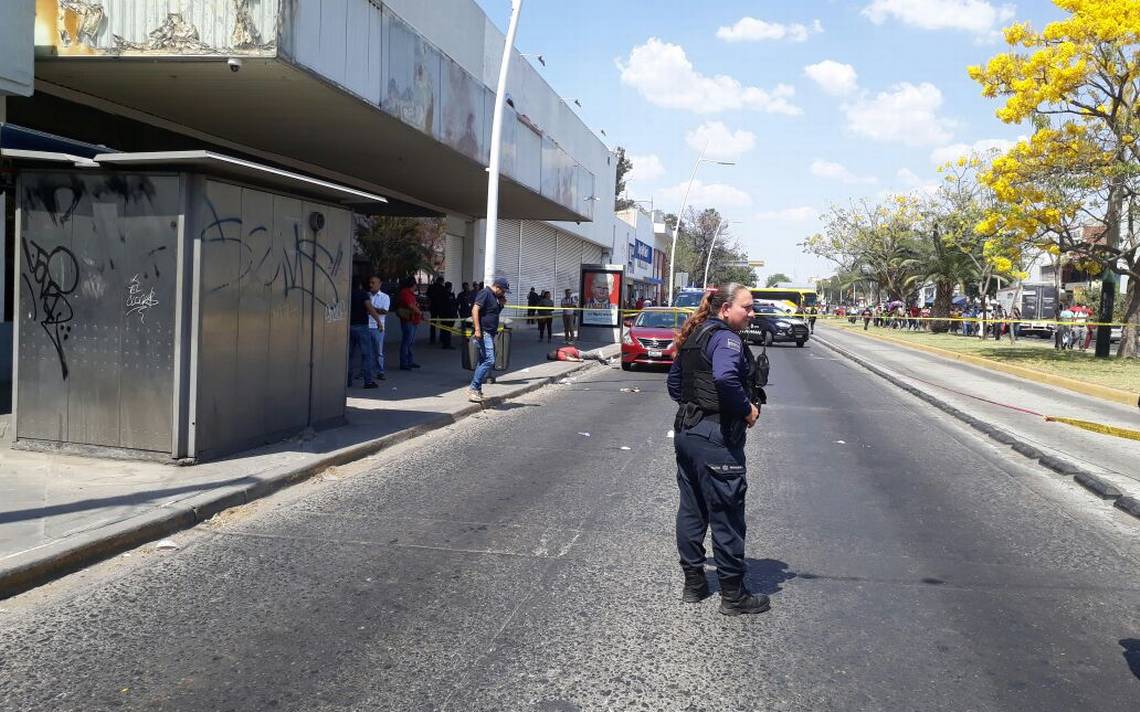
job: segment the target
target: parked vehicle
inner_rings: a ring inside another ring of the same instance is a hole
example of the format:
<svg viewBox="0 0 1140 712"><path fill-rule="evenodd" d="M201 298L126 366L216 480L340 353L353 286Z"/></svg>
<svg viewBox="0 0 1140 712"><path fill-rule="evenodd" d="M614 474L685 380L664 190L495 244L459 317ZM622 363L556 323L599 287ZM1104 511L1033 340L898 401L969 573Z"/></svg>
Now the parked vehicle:
<svg viewBox="0 0 1140 712"><path fill-rule="evenodd" d="M711 289L686 288L676 294L672 306L693 309L698 307L706 292L715 291Z"/></svg>
<svg viewBox="0 0 1140 712"><path fill-rule="evenodd" d="M628 371L638 366L661 365L667 366L672 364L675 354L674 339L689 315L687 312L665 307L644 308L633 320L627 320L627 325L623 332L621 350L621 369Z"/></svg>
<svg viewBox="0 0 1140 712"><path fill-rule="evenodd" d="M1055 285L1038 283L1023 283L1020 287L1020 309L1023 320L1017 326L1018 334L1024 336L1037 336L1044 339L1053 339L1056 332L1056 325L1048 322L1055 321L1057 314L1056 310L1058 291Z"/></svg>
<svg viewBox="0 0 1140 712"><path fill-rule="evenodd" d="M741 334L747 342L769 345L779 342L794 342L797 347L803 347L810 338L810 329L806 320L793 315L773 304L757 299L754 303L754 315L749 327Z"/></svg>

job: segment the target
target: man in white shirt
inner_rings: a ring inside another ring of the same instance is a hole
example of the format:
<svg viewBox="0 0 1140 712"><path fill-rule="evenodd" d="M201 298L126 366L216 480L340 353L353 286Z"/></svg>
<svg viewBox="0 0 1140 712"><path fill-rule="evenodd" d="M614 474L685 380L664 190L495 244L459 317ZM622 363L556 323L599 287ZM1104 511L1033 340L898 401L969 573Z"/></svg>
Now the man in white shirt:
<svg viewBox="0 0 1140 712"><path fill-rule="evenodd" d="M369 290L371 294L371 304L381 316L379 321L370 315L368 319L369 323L369 334L373 344L374 351L377 356L377 380L385 380L384 365L384 316L388 313L390 306L390 297L381 290L381 282L378 276L371 276L369 283Z"/></svg>

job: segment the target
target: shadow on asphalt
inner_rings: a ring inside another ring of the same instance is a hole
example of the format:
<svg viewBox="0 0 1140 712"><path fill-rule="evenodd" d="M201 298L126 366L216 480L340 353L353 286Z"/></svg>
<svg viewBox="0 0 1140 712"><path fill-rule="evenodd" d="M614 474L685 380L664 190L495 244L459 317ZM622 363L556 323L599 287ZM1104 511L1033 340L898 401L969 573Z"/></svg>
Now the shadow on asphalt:
<svg viewBox="0 0 1140 712"><path fill-rule="evenodd" d="M1132 638L1122 639L1118 642L1124 649L1123 655L1130 669L1134 676L1140 679L1140 639Z"/></svg>
<svg viewBox="0 0 1140 712"><path fill-rule="evenodd" d="M789 570L789 564L778 560L768 559L761 560L746 558L747 572L745 576L745 585L751 592L771 595L780 592L782 588L781 584L798 577L796 573ZM709 579L710 589L713 593L719 592L719 582L715 571L706 570L706 575ZM711 556L705 560L708 565L715 566L715 561Z"/></svg>

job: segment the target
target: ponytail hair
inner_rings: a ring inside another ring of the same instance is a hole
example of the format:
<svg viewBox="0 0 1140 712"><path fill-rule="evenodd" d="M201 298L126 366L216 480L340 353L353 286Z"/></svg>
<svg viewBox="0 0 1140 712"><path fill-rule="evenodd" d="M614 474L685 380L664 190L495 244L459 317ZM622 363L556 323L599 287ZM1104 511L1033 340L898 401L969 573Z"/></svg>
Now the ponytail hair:
<svg viewBox="0 0 1140 712"><path fill-rule="evenodd" d="M688 319L675 339L676 348L679 349L696 329L711 317L715 317L719 315L721 307L735 299L740 290L749 290L747 286L735 282L720 286L714 290L706 293L697 309Z"/></svg>

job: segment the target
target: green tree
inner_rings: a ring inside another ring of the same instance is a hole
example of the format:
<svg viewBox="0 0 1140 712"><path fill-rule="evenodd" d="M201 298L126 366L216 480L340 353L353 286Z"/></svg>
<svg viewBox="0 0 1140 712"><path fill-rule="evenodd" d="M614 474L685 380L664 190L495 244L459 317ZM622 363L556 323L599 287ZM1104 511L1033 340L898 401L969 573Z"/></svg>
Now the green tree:
<svg viewBox="0 0 1140 712"><path fill-rule="evenodd" d="M776 287L778 283L791 281L790 277L783 273L775 273L767 278L765 285L766 287L771 288Z"/></svg>
<svg viewBox="0 0 1140 712"><path fill-rule="evenodd" d="M626 190L627 177L633 166L632 162L624 148L619 146L614 150L617 158L615 189L615 211L621 211L633 207L636 203L625 196Z"/></svg>
<svg viewBox="0 0 1140 712"><path fill-rule="evenodd" d="M996 115L1006 123L1029 123L1035 132L997 160L982 179L997 195L999 202L979 226L979 234L1005 233L1016 238L990 248L997 260L1012 257L996 247L1007 247L1014 257L1023 246L1044 247L1043 241L1055 243L1055 256L1067 256L1104 275L1104 296L1115 292L1114 276L1130 276L1125 309L1126 329L1118 354L1133 357L1140 355L1140 239L1133 227L1140 159L1140 23L1136 0L1054 0L1054 4L1068 15L1036 31L1026 23L1012 25L1005 30L1006 43L1013 49L993 56L985 66L969 67L969 75L982 85L984 96L1004 100ZM1096 239L1088 239L1087 226L1095 227Z"/></svg>
<svg viewBox="0 0 1140 712"><path fill-rule="evenodd" d="M367 257L374 273L384 279L400 279L422 271L434 275L442 272L445 222L441 219L426 219L378 216L361 219L357 224L356 239L360 253Z"/></svg>

